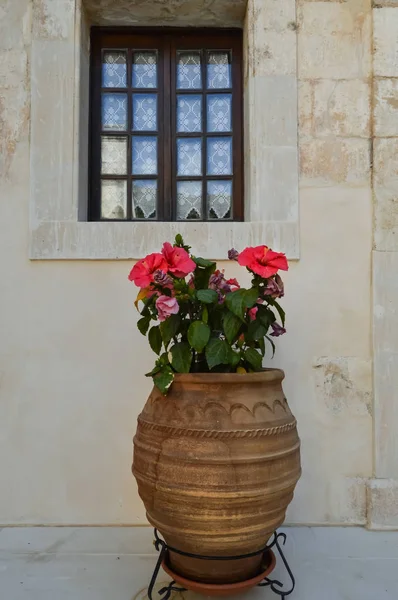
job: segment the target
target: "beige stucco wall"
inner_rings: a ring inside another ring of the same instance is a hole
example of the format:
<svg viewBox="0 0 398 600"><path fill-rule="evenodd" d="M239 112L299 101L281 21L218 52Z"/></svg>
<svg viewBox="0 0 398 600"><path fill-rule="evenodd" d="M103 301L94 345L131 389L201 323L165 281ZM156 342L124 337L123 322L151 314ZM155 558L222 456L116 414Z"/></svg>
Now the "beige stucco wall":
<svg viewBox="0 0 398 600"><path fill-rule="evenodd" d="M134 289L127 279L130 263L125 261L32 261L28 260L30 167L30 66L32 31L32 0L4 0L0 8L1 35L0 40L0 375L0 524L143 524L146 518L130 472L131 443L136 417L151 387L144 375L154 360L144 338L135 330ZM391 195L381 194L376 213L386 235L396 224L396 211L388 213L394 201L397 146L389 137L397 134L397 72L377 83L386 90L374 95L372 47L373 23L378 19L380 38L398 36L398 9L382 1L372 10L370 0L325 1L301 0L297 4L297 23L278 17L276 26L298 34L298 53L301 175L300 186L300 261L295 261L286 277L287 336L280 340L274 365L286 369L286 393L298 420L302 444L303 475L287 519L293 523L365 523L367 518L367 488L373 489L375 446L373 442L372 327L372 283L371 266L373 219L371 152L374 131L372 107L377 96L393 98L377 111L380 134L387 140L378 142L379 152L391 162L376 173L379 186L383 187L385 168L393 182ZM263 52L283 53L283 44L272 45L276 36L267 37L268 23L263 22ZM34 4L42 8L43 29L62 36L53 23L46 22L45 3L65 0L43 0ZM386 264L378 275L381 285L390 278ZM392 48L383 40L386 60L394 61ZM380 477L394 479L394 473L386 468ZM225 265L229 273L238 274L230 264ZM378 402L386 402L381 390ZM379 252L397 249L390 245Z"/></svg>

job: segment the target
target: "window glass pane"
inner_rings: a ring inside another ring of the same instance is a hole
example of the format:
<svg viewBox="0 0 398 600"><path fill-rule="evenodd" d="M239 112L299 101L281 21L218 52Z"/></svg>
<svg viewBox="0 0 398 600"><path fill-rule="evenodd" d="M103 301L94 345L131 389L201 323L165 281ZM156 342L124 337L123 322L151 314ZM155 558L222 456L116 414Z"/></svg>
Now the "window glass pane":
<svg viewBox="0 0 398 600"><path fill-rule="evenodd" d="M101 217L108 219L125 219L127 212L127 182L124 180L101 180Z"/></svg>
<svg viewBox="0 0 398 600"><path fill-rule="evenodd" d="M133 180L132 185L133 217L137 219L156 219L157 197L157 180Z"/></svg>
<svg viewBox="0 0 398 600"><path fill-rule="evenodd" d="M207 54L207 87L211 89L231 88L232 83L231 72L231 57L229 52L221 51L212 51Z"/></svg>
<svg viewBox="0 0 398 600"><path fill-rule="evenodd" d="M157 51L138 51L133 53L133 63L132 86L138 88L157 88Z"/></svg>
<svg viewBox="0 0 398 600"><path fill-rule="evenodd" d="M177 174L180 176L197 176L202 175L202 138L179 138L177 141Z"/></svg>
<svg viewBox="0 0 398 600"><path fill-rule="evenodd" d="M119 51L106 51L103 53L102 74L102 87L109 87L122 88L126 87L126 76L127 72L126 63L126 53Z"/></svg>
<svg viewBox="0 0 398 600"><path fill-rule="evenodd" d="M199 89L202 87L201 74L201 57L200 52L188 51L184 52L178 52L177 67L177 89Z"/></svg>
<svg viewBox="0 0 398 600"><path fill-rule="evenodd" d="M232 181L208 181L207 186L207 203L208 219L220 219L231 218L232 214Z"/></svg>
<svg viewBox="0 0 398 600"><path fill-rule="evenodd" d="M232 174L232 137L222 137L216 138L212 137L207 139L207 171L208 175L228 175Z"/></svg>
<svg viewBox="0 0 398 600"><path fill-rule="evenodd" d="M133 94L133 130L138 131L157 131L157 94Z"/></svg>
<svg viewBox="0 0 398 600"><path fill-rule="evenodd" d="M103 130L127 130L127 94L103 94L102 99L102 126Z"/></svg>
<svg viewBox="0 0 398 600"><path fill-rule="evenodd" d="M232 129L232 94L212 94L207 96L207 130L210 132L230 132Z"/></svg>
<svg viewBox="0 0 398 600"><path fill-rule="evenodd" d="M202 95L177 95L177 132L198 132L202 131Z"/></svg>
<svg viewBox="0 0 398 600"><path fill-rule="evenodd" d="M142 136L138 137L133 137L132 150L132 170L133 174L144 175L153 175L157 174L157 138L153 136Z"/></svg>
<svg viewBox="0 0 398 600"><path fill-rule="evenodd" d="M101 174L126 174L127 164L127 138L118 136L102 136L101 141Z"/></svg>
<svg viewBox="0 0 398 600"><path fill-rule="evenodd" d="M202 219L202 181L179 181L177 184L177 220L196 219Z"/></svg>

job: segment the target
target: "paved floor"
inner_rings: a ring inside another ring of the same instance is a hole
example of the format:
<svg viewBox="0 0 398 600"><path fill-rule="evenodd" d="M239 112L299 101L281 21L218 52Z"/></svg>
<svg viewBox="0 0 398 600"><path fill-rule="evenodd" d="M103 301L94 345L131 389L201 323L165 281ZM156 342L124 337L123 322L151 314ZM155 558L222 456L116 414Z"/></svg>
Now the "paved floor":
<svg viewBox="0 0 398 600"><path fill-rule="evenodd" d="M146 590L156 559L151 530L145 527L129 528L39 528L22 527L0 529L0 600L146 600ZM288 535L286 554L296 575L297 585L289 600L398 600L398 532L369 532L360 528L292 528L284 529ZM278 598L268 589L257 588L245 595L246 600L270 600ZM184 600L199 600L195 594L184 593ZM274 574L283 580L283 570L279 566ZM163 573L160 579L163 584L169 578Z"/></svg>

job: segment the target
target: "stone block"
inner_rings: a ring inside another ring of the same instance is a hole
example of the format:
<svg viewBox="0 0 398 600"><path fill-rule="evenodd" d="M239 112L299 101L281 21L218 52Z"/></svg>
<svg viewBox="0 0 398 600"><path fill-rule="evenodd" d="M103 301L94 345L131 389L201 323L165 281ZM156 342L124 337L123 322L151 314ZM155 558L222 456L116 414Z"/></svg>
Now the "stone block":
<svg viewBox="0 0 398 600"><path fill-rule="evenodd" d="M0 51L0 89L5 89L18 88L24 85L27 79L27 69L28 59L26 51L22 48L17 49Z"/></svg>
<svg viewBox="0 0 398 600"><path fill-rule="evenodd" d="M299 34L298 39L298 70L300 78L357 79L369 77L371 73L371 44L372 38L370 0L357 0L352 2L315 2L305 3L299 6L298 15Z"/></svg>
<svg viewBox="0 0 398 600"><path fill-rule="evenodd" d="M287 75L277 75L273 76L259 76L249 78L248 92L248 122L244 125L250 128L252 141L257 145L257 140L261 141L268 146L293 146L297 144L297 80L295 76Z"/></svg>
<svg viewBox="0 0 398 600"><path fill-rule="evenodd" d="M249 40L248 65L248 74L253 76L274 75L272 74L295 75L297 70L297 41L295 7L295 0L286 0L277 3L273 0L251 0L248 5L246 20L246 27Z"/></svg>
<svg viewBox="0 0 398 600"><path fill-rule="evenodd" d="M376 78L374 82L374 134L379 137L388 136L398 136L398 79L378 79Z"/></svg>
<svg viewBox="0 0 398 600"><path fill-rule="evenodd" d="M298 86L298 123L300 136L305 137L313 136L314 134L313 122L314 100L314 86L312 81L304 80L300 80Z"/></svg>
<svg viewBox="0 0 398 600"><path fill-rule="evenodd" d="M376 250L383 251L398 251L398 193L395 195L383 187L376 184L374 187L374 246Z"/></svg>
<svg viewBox="0 0 398 600"><path fill-rule="evenodd" d="M254 156L252 153L253 167L251 178L252 182L251 199L252 204L250 208L251 220L256 222L288 221L294 221L298 219L298 166L297 147L282 147L278 146L270 147L266 145L266 140L258 140Z"/></svg>
<svg viewBox="0 0 398 600"><path fill-rule="evenodd" d="M367 495L368 505L368 519L367 528L373 530L398 530L398 480L390 479L371 479L368 484L368 491Z"/></svg>
<svg viewBox="0 0 398 600"><path fill-rule="evenodd" d="M359 137L370 138L370 85L362 80L355 79L339 81L331 80L314 81L313 86L313 97L314 101L313 114L314 123L313 128L315 136L328 136Z"/></svg>
<svg viewBox="0 0 398 600"><path fill-rule="evenodd" d="M376 458L375 473L377 477L398 479L398 418L397 401L398 377L398 252L381 252L375 251L373 255L373 341L374 363L374 410L375 454Z"/></svg>
<svg viewBox="0 0 398 600"><path fill-rule="evenodd" d="M377 76L390 77L398 77L398 8L389 6L373 10L374 48L374 74Z"/></svg>
<svg viewBox="0 0 398 600"><path fill-rule="evenodd" d="M374 174L375 184L384 188L392 194L398 194L398 138L379 138L374 140L373 153L374 151Z"/></svg>
<svg viewBox="0 0 398 600"><path fill-rule="evenodd" d="M31 136L31 186L32 216L42 221L76 219L72 200L73 195L74 111L74 45L68 42L35 40L32 45L32 96L31 109L32 113Z"/></svg>
<svg viewBox="0 0 398 600"><path fill-rule="evenodd" d="M326 357L318 357L313 363L315 385L318 405L323 407L326 412L335 417L371 417L373 412L372 367L372 361L354 357Z"/></svg>
<svg viewBox="0 0 398 600"><path fill-rule="evenodd" d="M247 0L214 0L209 3L202 0L148 0L144 1L120 0L84 0L84 6L91 22L96 25L112 26L116 25L129 26L164 26L225 27L238 27L242 25L244 18ZM47 0L52 3L55 0Z"/></svg>
<svg viewBox="0 0 398 600"><path fill-rule="evenodd" d="M318 139L300 140L300 160L301 186L324 186L346 184L357 186L370 185L370 145L368 140L356 139Z"/></svg>
<svg viewBox="0 0 398 600"><path fill-rule="evenodd" d="M33 38L45 40L73 40L74 36L75 18L76 0L33 0Z"/></svg>
<svg viewBox="0 0 398 600"><path fill-rule="evenodd" d="M14 50L21 48L30 43L31 39L32 19L32 5L31 0L2 0L0 7L0 22L7 25L2 26L0 40L0 50Z"/></svg>

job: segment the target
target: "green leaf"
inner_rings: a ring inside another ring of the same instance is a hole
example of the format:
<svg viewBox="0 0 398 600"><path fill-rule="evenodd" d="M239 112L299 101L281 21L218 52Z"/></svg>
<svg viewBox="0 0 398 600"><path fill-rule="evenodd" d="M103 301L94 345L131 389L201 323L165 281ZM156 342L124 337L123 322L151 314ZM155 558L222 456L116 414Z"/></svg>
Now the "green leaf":
<svg viewBox="0 0 398 600"><path fill-rule="evenodd" d="M211 275L215 272L216 268L216 263L202 259L193 258L197 266L194 273L194 283L196 289L207 289Z"/></svg>
<svg viewBox="0 0 398 600"><path fill-rule="evenodd" d="M223 328L227 341L232 344L238 333L242 325L241 319L231 312L227 311L223 319Z"/></svg>
<svg viewBox="0 0 398 600"><path fill-rule="evenodd" d="M144 375L147 377L152 377L156 374L162 370L162 367L156 363L155 367L149 372Z"/></svg>
<svg viewBox="0 0 398 600"><path fill-rule="evenodd" d="M153 326L149 331L148 338L151 349L157 354L159 355L160 353L161 348L162 344L162 340L159 326Z"/></svg>
<svg viewBox="0 0 398 600"><path fill-rule="evenodd" d="M153 295L145 300L143 308L141 312L141 315L146 316L150 316L150 307L154 304L156 299L156 295Z"/></svg>
<svg viewBox="0 0 398 600"><path fill-rule="evenodd" d="M261 320L260 321L265 327L268 330L272 322L276 320L274 313L268 308L263 305L258 305L257 320Z"/></svg>
<svg viewBox="0 0 398 600"><path fill-rule="evenodd" d="M193 321L189 327L187 335L189 343L198 353L202 352L209 340L211 331L208 325L201 321Z"/></svg>
<svg viewBox="0 0 398 600"><path fill-rule="evenodd" d="M229 364L231 356L231 350L229 345L225 340L221 340L217 338L212 338L207 345L205 353L207 362L209 369L211 369L218 365L223 364Z"/></svg>
<svg viewBox="0 0 398 600"><path fill-rule="evenodd" d="M174 380L174 373L170 367L163 367L161 371L154 376L153 379L154 383L163 394L166 394Z"/></svg>
<svg viewBox="0 0 398 600"><path fill-rule="evenodd" d="M230 359L230 363L233 368L236 368L239 363L241 358L240 354L233 351L231 351Z"/></svg>
<svg viewBox="0 0 398 600"><path fill-rule="evenodd" d="M248 340L257 341L260 339L263 339L267 332L267 328L261 323L259 319L251 321L248 327L247 333L245 336Z"/></svg>
<svg viewBox="0 0 398 600"><path fill-rule="evenodd" d="M253 348L247 348L245 352L245 360L256 370L261 370L262 364L262 358L260 354Z"/></svg>
<svg viewBox="0 0 398 600"><path fill-rule="evenodd" d="M217 302L218 300L218 295L216 291L215 290L207 289L201 289L197 291L196 295L198 300L202 302L207 304L211 304Z"/></svg>
<svg viewBox="0 0 398 600"><path fill-rule="evenodd" d="M217 264L215 262L204 259L200 257L192 257L196 265L197 265L205 268L212 267Z"/></svg>
<svg viewBox="0 0 398 600"><path fill-rule="evenodd" d="M274 342L269 336L265 336L266 338L270 343L273 350L272 358L275 354L276 347Z"/></svg>
<svg viewBox="0 0 398 600"><path fill-rule="evenodd" d="M271 298L267 298L267 302L271 305L274 306L277 311L279 315L283 326L285 325L285 312L280 305L275 299Z"/></svg>
<svg viewBox="0 0 398 600"><path fill-rule="evenodd" d="M256 302L259 296L259 289L256 287L244 291L245 306L248 308L252 308Z"/></svg>
<svg viewBox="0 0 398 600"><path fill-rule="evenodd" d="M181 318L177 313L176 315L172 315L160 324L160 331L163 342L166 347L174 336L176 335L179 329L181 322Z"/></svg>
<svg viewBox="0 0 398 600"><path fill-rule="evenodd" d="M243 320L246 306L245 296L246 290L242 289L236 291L228 293L226 296L226 304L231 312L242 320Z"/></svg>
<svg viewBox="0 0 398 600"><path fill-rule="evenodd" d="M202 312L202 320L204 323L208 323L209 314L207 306L204 306Z"/></svg>
<svg viewBox="0 0 398 600"><path fill-rule="evenodd" d="M179 342L171 348L172 359L171 363L173 368L180 373L188 373L190 370L192 359L192 352L190 347L187 342Z"/></svg>
<svg viewBox="0 0 398 600"><path fill-rule="evenodd" d="M151 319L150 316L144 316L138 320L137 325L138 328L141 333L141 334L146 335L147 332L150 324Z"/></svg>
<svg viewBox="0 0 398 600"><path fill-rule="evenodd" d="M264 338L260 338L257 343L258 347L260 350L263 357L264 357L265 353L265 343Z"/></svg>

